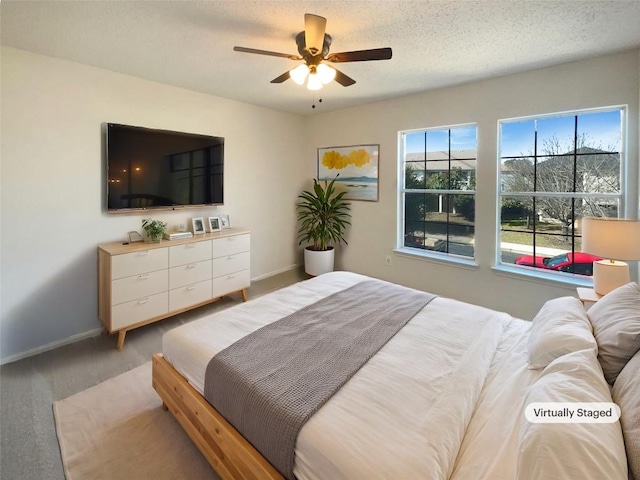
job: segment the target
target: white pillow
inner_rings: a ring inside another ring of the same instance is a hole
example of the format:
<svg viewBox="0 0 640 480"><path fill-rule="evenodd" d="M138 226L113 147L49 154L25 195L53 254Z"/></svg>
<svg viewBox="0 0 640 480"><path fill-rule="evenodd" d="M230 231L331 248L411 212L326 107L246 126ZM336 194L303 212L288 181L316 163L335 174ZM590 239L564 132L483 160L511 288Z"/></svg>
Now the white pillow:
<svg viewBox="0 0 640 480"><path fill-rule="evenodd" d="M541 479L554 480L578 479L583 480L627 480L628 476L626 455L620 423L533 423L523 418L519 435L518 470L517 480ZM557 359L547 366L538 379L530 388L525 397L525 407L534 402L612 402L609 388L604 378L594 350L588 349L567 354Z"/></svg>
<svg viewBox="0 0 640 480"><path fill-rule="evenodd" d="M529 369L538 369L546 367L552 361L565 354L584 349L592 349L596 352L597 346L593 336L590 323L583 305L576 297L562 297L547 301L537 314L533 320L528 343Z"/></svg>
<svg viewBox="0 0 640 480"><path fill-rule="evenodd" d="M622 425L623 432L629 465L636 479L640 479L640 349L622 370L618 376L612 390L613 400L618 404L621 409L621 416L620 421Z"/></svg>
<svg viewBox="0 0 640 480"><path fill-rule="evenodd" d="M631 282L614 290L602 298L589 309L588 316L592 324L598 347L598 357L607 380L612 386L618 375L627 362L640 348L640 285Z"/></svg>

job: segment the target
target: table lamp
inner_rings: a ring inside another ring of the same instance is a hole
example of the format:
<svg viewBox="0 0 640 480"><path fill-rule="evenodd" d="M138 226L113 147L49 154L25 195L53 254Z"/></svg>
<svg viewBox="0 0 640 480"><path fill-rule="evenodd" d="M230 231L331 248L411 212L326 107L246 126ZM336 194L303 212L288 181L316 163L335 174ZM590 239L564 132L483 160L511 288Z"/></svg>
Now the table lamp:
<svg viewBox="0 0 640 480"><path fill-rule="evenodd" d="M593 280L595 292L601 295L605 295L616 288L630 282L629 265L622 260L631 261L640 260L640 220L607 218L583 217L582 222L582 251L604 258L593 263Z"/></svg>

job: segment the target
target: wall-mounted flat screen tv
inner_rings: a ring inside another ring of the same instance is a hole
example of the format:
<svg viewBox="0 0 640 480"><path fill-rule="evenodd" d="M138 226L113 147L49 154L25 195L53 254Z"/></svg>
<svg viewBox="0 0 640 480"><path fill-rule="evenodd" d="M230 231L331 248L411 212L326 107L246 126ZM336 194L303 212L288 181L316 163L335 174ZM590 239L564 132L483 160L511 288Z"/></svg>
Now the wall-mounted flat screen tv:
<svg viewBox="0 0 640 480"><path fill-rule="evenodd" d="M120 212L129 210L171 208L211 205L222 205L224 198L224 138L220 137L138 127L111 123L107 123L107 197L108 212Z"/></svg>

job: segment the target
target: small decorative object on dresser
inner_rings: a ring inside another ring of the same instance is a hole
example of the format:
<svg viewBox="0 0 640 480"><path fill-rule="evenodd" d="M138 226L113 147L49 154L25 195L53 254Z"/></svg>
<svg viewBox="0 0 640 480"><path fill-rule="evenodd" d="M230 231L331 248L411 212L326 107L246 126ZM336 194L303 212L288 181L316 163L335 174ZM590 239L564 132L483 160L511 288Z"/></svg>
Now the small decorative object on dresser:
<svg viewBox="0 0 640 480"><path fill-rule="evenodd" d="M209 229L210 232L220 231L221 229L221 222L220 217L215 216L213 217L208 217Z"/></svg>
<svg viewBox="0 0 640 480"><path fill-rule="evenodd" d="M144 241L143 240L142 236L136 231L129 231L127 234L129 243L140 242Z"/></svg>
<svg viewBox="0 0 640 480"><path fill-rule="evenodd" d="M200 234L204 234L205 232L204 220L203 217L192 218L192 223L193 231L194 235Z"/></svg>
<svg viewBox="0 0 640 480"><path fill-rule="evenodd" d="M226 229L231 228L229 215L222 215L220 217L220 221L221 227L222 229Z"/></svg>
<svg viewBox="0 0 640 480"><path fill-rule="evenodd" d="M166 233L167 223L163 222L159 220L154 220L150 218L142 219L142 224L144 231L145 231L150 242L159 243L161 242L164 235Z"/></svg>

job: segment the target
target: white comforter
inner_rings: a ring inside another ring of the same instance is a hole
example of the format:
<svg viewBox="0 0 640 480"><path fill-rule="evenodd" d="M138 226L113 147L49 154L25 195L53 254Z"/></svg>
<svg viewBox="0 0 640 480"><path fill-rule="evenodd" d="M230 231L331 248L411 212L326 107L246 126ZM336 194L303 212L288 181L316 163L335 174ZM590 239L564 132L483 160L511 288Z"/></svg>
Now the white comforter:
<svg viewBox="0 0 640 480"><path fill-rule="evenodd" d="M435 298L395 336L305 424L298 437L294 472L299 480L342 479L442 479L515 478L518 428L522 406L521 392L536 376L526 368L526 340L529 324L506 314L445 298ZM163 339L163 351L166 358L198 391L202 393L206 366L211 357L241 337L300 308L367 278L353 273L334 272L286 288L252 301L182 326L166 333Z"/></svg>

